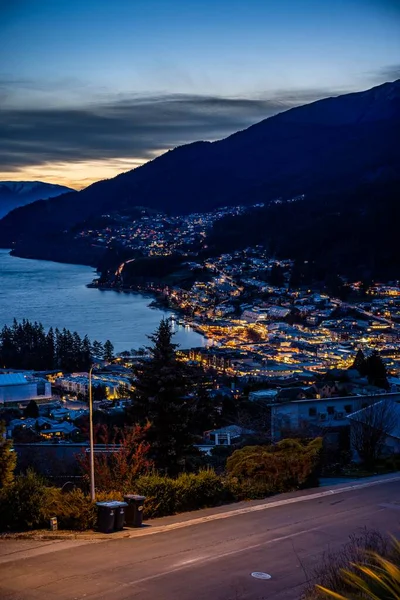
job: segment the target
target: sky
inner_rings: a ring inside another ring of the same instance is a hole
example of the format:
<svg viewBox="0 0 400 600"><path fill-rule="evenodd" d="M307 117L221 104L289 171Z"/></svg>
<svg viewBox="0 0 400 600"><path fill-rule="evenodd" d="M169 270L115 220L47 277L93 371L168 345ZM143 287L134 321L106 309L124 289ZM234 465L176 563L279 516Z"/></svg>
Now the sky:
<svg viewBox="0 0 400 600"><path fill-rule="evenodd" d="M211 140L219 139L288 108L325 97L365 89L400 78L400 0L0 0L0 180L39 180L71 186L77 189L135 167L175 146L200 139Z"/></svg>

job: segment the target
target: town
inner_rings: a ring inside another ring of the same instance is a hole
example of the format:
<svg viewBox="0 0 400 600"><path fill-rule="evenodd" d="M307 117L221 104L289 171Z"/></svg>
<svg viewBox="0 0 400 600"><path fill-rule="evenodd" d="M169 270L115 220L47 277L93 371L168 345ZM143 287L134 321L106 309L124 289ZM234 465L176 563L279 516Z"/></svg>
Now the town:
<svg viewBox="0 0 400 600"><path fill-rule="evenodd" d="M206 378L203 384L218 416L217 426L198 433L196 447L207 457L216 445L235 446L251 433L273 442L303 430L311 435L330 435L332 439L362 416L362 411L384 399L389 400L398 414L400 403L400 286L398 281L380 282L353 282L337 276L323 288L302 284L298 262L290 258L278 260L260 245L213 256L203 256L212 226L219 219L257 209L238 206L206 213L177 217L145 213L130 221L126 216L112 217L113 225L98 230L86 229L76 235L90 238L91 242L130 249L135 256L103 274L90 285L97 287L150 292L155 298L153 303L170 309L171 328L191 327L204 336L204 346L177 351L178 359L188 367L201 370ZM12 363L0 372L0 409L7 423L7 436L14 439L17 450L22 452L25 444L87 444L84 422L87 417L89 385L93 390L94 407L99 419L122 424L136 387L132 369L147 353L146 349L127 350L114 357L112 347L95 342L88 350L86 337L81 350L91 353L94 366L90 381L87 369L74 370L42 364L42 370L18 369ZM128 271L142 260L161 260L165 257L179 257L168 272L145 277ZM385 453L399 452L400 441L392 431L388 431ZM224 409L224 401L236 407L230 412ZM303 196L290 201L303 201Z"/></svg>

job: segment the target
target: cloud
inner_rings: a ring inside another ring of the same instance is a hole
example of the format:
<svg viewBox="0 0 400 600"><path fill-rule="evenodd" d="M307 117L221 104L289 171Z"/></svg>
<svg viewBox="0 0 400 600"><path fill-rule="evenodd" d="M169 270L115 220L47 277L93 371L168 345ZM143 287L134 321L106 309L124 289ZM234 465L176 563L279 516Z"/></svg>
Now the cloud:
<svg viewBox="0 0 400 600"><path fill-rule="evenodd" d="M205 140L216 140L292 106L292 101L282 101L278 98L267 99L229 98L183 94L169 95L161 94L157 96L132 96L94 102L86 106L75 107L15 108L4 106L0 114L0 162L3 171L18 170L27 166L58 162L135 158L139 160L152 158L163 150L200 139ZM0 92L8 87L0 82Z"/></svg>
<svg viewBox="0 0 400 600"><path fill-rule="evenodd" d="M395 64L393 65L387 65L373 71L369 73L371 79L377 83L391 82L400 79L400 64Z"/></svg>

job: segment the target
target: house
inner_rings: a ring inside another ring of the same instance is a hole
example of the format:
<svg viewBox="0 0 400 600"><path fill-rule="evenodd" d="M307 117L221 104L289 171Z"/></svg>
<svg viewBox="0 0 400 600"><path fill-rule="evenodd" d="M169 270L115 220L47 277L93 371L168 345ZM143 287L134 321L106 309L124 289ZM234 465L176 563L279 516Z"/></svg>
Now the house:
<svg viewBox="0 0 400 600"><path fill-rule="evenodd" d="M400 453L400 401L396 401L391 399L382 399L380 401L347 416L350 423L351 439L354 440L355 428L362 423L364 427L382 431L386 434L383 441L382 454L387 455Z"/></svg>
<svg viewBox="0 0 400 600"><path fill-rule="evenodd" d="M274 440L278 440L287 435L289 431L295 432L305 430L311 431L316 434L321 433L328 428L349 427L349 422L347 416L371 403L371 397L359 396L352 397L314 398L305 398L271 404L269 407L271 414L271 435Z"/></svg>
<svg viewBox="0 0 400 600"><path fill-rule="evenodd" d="M320 381L322 382L317 382L311 386L310 391L314 394L316 398L330 398L335 395L338 395L339 391L339 388L337 383L333 381Z"/></svg>

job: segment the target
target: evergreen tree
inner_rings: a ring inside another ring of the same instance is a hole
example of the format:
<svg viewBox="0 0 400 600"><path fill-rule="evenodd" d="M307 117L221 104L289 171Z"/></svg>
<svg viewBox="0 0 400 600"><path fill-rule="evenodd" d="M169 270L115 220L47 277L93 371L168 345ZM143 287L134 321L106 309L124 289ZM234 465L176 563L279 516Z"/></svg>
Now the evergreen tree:
<svg viewBox="0 0 400 600"><path fill-rule="evenodd" d="M106 340L104 344L103 356L104 360L108 361L109 362L113 360L114 356L114 347L110 340Z"/></svg>
<svg viewBox="0 0 400 600"><path fill-rule="evenodd" d="M12 441L5 439L5 426L3 422L0 422L0 489L13 483L14 479L14 474L17 459L16 454L12 449Z"/></svg>
<svg viewBox="0 0 400 600"><path fill-rule="evenodd" d="M169 320L163 319L155 333L149 337L153 343L148 349L150 357L141 359L139 366L134 369L135 387L132 414L134 421L144 425L148 420L151 424L146 433L146 439L150 444L150 454L157 468L172 475L178 473L182 468L184 459L191 447L192 438L189 432L189 423L191 416L191 404L187 397L191 382L185 365L177 359L176 354L177 345L171 342L173 334Z"/></svg>
<svg viewBox="0 0 400 600"><path fill-rule="evenodd" d="M360 348L357 352L355 359L353 363L352 368L358 370L361 375L365 375L366 373L366 361L365 356L361 349Z"/></svg>
<svg viewBox="0 0 400 600"><path fill-rule="evenodd" d="M366 373L370 384L384 389L389 389L389 385L387 379L387 375L386 368L378 352L375 349L370 356L366 360Z"/></svg>
<svg viewBox="0 0 400 600"><path fill-rule="evenodd" d="M39 417L39 410L37 404L35 400L31 400L26 407L24 411L24 414L25 418L35 418L35 419Z"/></svg>
<svg viewBox="0 0 400 600"><path fill-rule="evenodd" d="M103 344L100 342L96 340L93 342L92 349L92 355L97 358L103 357L104 351Z"/></svg>

